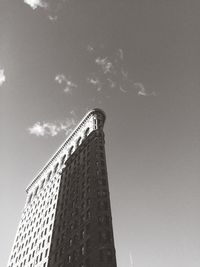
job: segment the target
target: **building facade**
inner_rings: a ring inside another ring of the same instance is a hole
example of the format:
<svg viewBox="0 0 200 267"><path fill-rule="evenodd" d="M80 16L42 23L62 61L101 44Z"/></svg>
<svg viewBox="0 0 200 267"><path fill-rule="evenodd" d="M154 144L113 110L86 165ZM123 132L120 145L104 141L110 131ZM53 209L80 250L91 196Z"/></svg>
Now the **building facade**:
<svg viewBox="0 0 200 267"><path fill-rule="evenodd" d="M86 115L71 134L27 188L27 199L25 204L8 264L8 267L116 267L116 260L113 234L108 181L105 153L103 128L105 120L105 115L103 111L99 109L94 109L87 113Z"/></svg>

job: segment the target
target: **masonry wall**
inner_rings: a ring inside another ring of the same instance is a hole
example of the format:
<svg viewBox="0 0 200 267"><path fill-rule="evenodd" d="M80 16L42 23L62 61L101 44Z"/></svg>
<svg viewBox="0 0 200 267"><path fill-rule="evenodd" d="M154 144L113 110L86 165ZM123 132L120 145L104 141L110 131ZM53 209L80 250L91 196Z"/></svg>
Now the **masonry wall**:
<svg viewBox="0 0 200 267"><path fill-rule="evenodd" d="M114 245L110 204L106 163L104 145L104 134L102 129L94 131L88 136L74 153L68 160L66 164L66 168L62 171L61 181L54 227L48 267L62 267L67 266L72 267L116 267L115 250Z"/></svg>
<svg viewBox="0 0 200 267"><path fill-rule="evenodd" d="M18 228L8 263L8 267L62 267L60 266L87 267L115 267L116 265L113 237L109 195L104 146L104 137L103 128L105 119L105 115L100 109L94 109L85 116L72 133L33 180L27 188L27 197Z"/></svg>

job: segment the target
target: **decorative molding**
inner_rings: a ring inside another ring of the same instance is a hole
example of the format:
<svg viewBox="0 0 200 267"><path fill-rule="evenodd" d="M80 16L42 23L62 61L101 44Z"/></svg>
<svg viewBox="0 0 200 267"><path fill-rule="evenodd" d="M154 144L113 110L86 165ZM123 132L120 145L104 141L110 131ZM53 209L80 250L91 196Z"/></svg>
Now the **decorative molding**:
<svg viewBox="0 0 200 267"><path fill-rule="evenodd" d="M71 147L74 146L75 150L73 150L73 152L76 150L77 146L77 141L81 136L81 139L85 138L84 134L87 130L89 127L89 131L88 134L95 130L102 128L103 128L105 120L106 117L104 112L100 109L96 108L88 112L69 136L50 159L44 167L33 180L27 188L26 191L28 194L33 192L38 185L41 179L42 180L47 178L49 172L52 171L52 175L53 173L53 169L58 162L60 166L60 164L63 156L66 155L66 159L67 159L69 155L68 153Z"/></svg>

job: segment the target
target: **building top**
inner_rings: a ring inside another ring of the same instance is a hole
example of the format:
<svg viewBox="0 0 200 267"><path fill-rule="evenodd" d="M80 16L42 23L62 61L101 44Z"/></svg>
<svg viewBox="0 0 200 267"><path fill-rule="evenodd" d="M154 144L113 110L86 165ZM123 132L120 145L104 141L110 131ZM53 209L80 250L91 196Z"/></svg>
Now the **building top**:
<svg viewBox="0 0 200 267"><path fill-rule="evenodd" d="M64 153L66 156L66 149L70 155L70 151L75 147L75 143L77 147L77 141L79 144L79 141L81 137L79 137L79 131L83 136L83 132L89 134L92 130L103 128L106 117L105 113L101 109L95 108L88 112L67 138L64 142L58 149L56 152L45 165L42 169L36 176L26 189L26 192L29 193L29 192L34 185L38 183L37 182L42 176L47 174L47 173L52 167L58 159L59 157L59 160Z"/></svg>

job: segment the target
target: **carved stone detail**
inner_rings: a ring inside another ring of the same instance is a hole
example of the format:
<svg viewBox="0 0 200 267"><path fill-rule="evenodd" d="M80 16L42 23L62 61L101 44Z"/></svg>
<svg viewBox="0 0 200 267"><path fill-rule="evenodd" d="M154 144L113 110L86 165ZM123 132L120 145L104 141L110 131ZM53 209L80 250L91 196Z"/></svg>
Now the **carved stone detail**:
<svg viewBox="0 0 200 267"><path fill-rule="evenodd" d="M72 154L77 148L81 143L83 139L93 131L97 129L103 128L105 120L105 114L102 110L98 109L94 109L90 111L86 114L86 115L81 121L70 135L51 158L44 167L34 179L31 183L27 188L26 191L28 195L27 202L27 204L30 200L31 196L31 194L34 196L35 189L36 191L39 186L40 189L41 185L41 182L48 179L48 176L51 172L54 176L58 174L59 174L59 169L64 167L63 157L65 157L65 161L69 158L70 154Z"/></svg>

